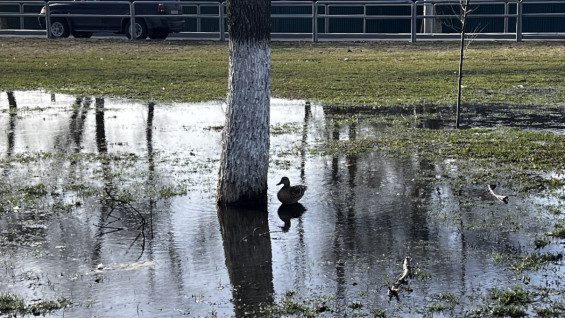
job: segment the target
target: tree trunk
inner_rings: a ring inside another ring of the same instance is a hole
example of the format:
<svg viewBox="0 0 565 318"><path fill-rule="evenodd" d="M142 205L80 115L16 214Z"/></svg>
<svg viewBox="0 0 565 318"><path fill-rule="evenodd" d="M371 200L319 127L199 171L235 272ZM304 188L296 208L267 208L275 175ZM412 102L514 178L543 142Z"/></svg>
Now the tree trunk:
<svg viewBox="0 0 565 318"><path fill-rule="evenodd" d="M267 178L269 154L270 72L270 0L227 0L227 10L229 41L229 72L226 121L223 133L223 141L217 193L217 203L221 205L267 207Z"/></svg>

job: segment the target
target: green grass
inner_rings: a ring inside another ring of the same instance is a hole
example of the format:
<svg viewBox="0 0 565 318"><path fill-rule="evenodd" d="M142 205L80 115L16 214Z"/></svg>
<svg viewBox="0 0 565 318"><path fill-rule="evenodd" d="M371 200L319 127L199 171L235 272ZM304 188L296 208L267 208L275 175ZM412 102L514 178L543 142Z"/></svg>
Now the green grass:
<svg viewBox="0 0 565 318"><path fill-rule="evenodd" d="M561 221L560 223L555 224L554 229L551 233L551 235L557 238L564 239L565 237L565 222Z"/></svg>
<svg viewBox="0 0 565 318"><path fill-rule="evenodd" d="M0 295L0 314L12 314L21 313L25 312L25 306L24 302L22 298L13 294L5 293Z"/></svg>
<svg viewBox="0 0 565 318"><path fill-rule="evenodd" d="M368 137L346 140L328 141L315 147L312 151L332 155L343 153L351 155L375 150L394 153L411 153L415 151L430 158L450 158L466 160L475 163L479 163L483 166L496 165L499 170L516 172L534 170L548 171L565 168L565 164L561 160L565 155L565 136L541 131L533 131L507 128L485 129L441 130L420 129L400 126L390 127L377 137ZM552 180L547 180L548 185Z"/></svg>
<svg viewBox="0 0 565 318"><path fill-rule="evenodd" d="M3 38L0 47L0 65L3 71L0 83L1 90L35 89L40 88L52 91L80 94L115 96L148 100L179 101L197 101L223 99L226 93L228 72L228 43L188 41L146 41L134 42L117 39L66 39L62 40ZM429 42L412 44L403 42L345 43L290 43L272 42L272 94L277 97L306 99L343 104L401 105L428 103L453 105L456 95L458 51L456 42ZM466 57L463 98L466 102L545 103L562 102L565 97L565 76L561 73L565 66L565 42L476 42L471 45Z"/></svg>
<svg viewBox="0 0 565 318"><path fill-rule="evenodd" d="M495 302L491 309L491 313L495 316L504 317L522 317L526 316L526 309L532 301L532 295L522 287L515 286L511 289L504 289L494 288L489 292L488 297Z"/></svg>
<svg viewBox="0 0 565 318"><path fill-rule="evenodd" d="M31 315L37 316L46 314L69 306L70 302L67 298L62 298L56 301L51 300L47 301L41 301L28 305L24 304L24 299L17 295L8 293L0 294L0 314L13 317Z"/></svg>
<svg viewBox="0 0 565 318"><path fill-rule="evenodd" d="M562 261L563 257L563 253L553 253L549 252L545 253L538 253L535 252L527 254L510 254L496 253L493 257L494 260L502 264L503 264L517 273L520 273L526 271L537 271L551 264L558 264Z"/></svg>
<svg viewBox="0 0 565 318"><path fill-rule="evenodd" d="M426 311L431 312L439 312L452 311L458 303L458 297L451 293L441 293L439 294L431 295L431 303L425 307Z"/></svg>

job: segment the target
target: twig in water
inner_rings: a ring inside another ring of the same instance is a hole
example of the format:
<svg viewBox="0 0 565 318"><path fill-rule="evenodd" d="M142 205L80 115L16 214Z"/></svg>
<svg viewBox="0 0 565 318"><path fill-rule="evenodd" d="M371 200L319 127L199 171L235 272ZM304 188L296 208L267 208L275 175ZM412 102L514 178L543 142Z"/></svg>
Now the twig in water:
<svg viewBox="0 0 565 318"><path fill-rule="evenodd" d="M406 256L403 262L403 272L401 276L394 282L392 286L388 286L388 290L389 302L394 296L399 302L398 290L399 292L399 286L403 284L407 284L407 280L406 279L411 276L412 269L411 262L411 258L410 256Z"/></svg>
<svg viewBox="0 0 565 318"><path fill-rule="evenodd" d="M497 199L500 201L506 203L504 204L508 204L508 196L499 195L497 194L493 191L496 186L494 185L488 185L488 189L491 194Z"/></svg>

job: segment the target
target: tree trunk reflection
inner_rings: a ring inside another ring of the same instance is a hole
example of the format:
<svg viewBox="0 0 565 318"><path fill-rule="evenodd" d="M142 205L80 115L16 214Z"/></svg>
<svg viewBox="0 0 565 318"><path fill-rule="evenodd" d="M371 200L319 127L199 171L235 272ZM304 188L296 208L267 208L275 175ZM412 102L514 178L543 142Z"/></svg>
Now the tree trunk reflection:
<svg viewBox="0 0 565 318"><path fill-rule="evenodd" d="M268 223L268 214L264 211L224 207L218 206L218 213L227 267L233 291L233 299L236 317L244 317L257 310L261 304L266 305L272 304L274 289L273 284L271 244Z"/></svg>
<svg viewBox="0 0 565 318"><path fill-rule="evenodd" d="M7 95L9 106L9 108L16 108L17 106L16 100L14 94L14 92L8 90Z"/></svg>

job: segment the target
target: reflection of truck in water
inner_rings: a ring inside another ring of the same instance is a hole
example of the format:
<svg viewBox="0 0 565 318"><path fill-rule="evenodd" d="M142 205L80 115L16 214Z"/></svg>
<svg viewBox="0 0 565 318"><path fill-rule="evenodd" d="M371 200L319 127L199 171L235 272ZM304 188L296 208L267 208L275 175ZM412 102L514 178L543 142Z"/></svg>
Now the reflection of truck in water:
<svg viewBox="0 0 565 318"><path fill-rule="evenodd" d="M131 32L130 17L130 4L104 0L94 0L92 1L76 1L62 2L49 4L50 14L57 15L66 14L74 16L64 17L58 16L50 18L50 32L49 37L56 38L63 38L72 35L78 38L90 38L94 32L111 32L125 35L131 39ZM182 9L179 4L166 2L160 3L148 1L150 3L140 3L144 0L135 0L135 6L134 11L136 15L153 15L149 17L142 17L136 18L135 29L135 39L144 39L148 37L152 39L165 39L169 34L182 31L184 24L184 19L178 15L182 14ZM42 7L39 22L42 27L46 28L46 8Z"/></svg>

